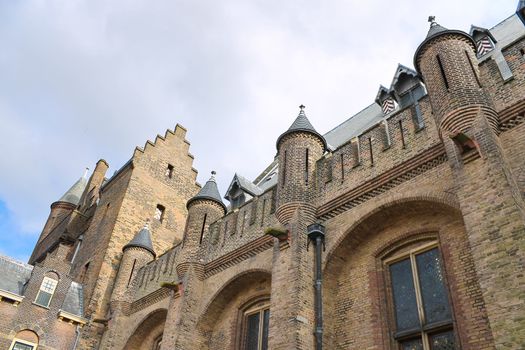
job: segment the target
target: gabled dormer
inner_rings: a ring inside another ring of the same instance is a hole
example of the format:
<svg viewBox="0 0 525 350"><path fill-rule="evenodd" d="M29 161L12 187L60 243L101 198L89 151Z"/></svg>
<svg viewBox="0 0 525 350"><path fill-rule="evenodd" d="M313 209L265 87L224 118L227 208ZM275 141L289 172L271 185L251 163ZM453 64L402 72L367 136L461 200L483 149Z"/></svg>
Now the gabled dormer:
<svg viewBox="0 0 525 350"><path fill-rule="evenodd" d="M229 187L224 198L230 201L230 205L232 210L241 207L245 202L254 197L262 194L262 190L257 186L245 178L237 174L235 174Z"/></svg>
<svg viewBox="0 0 525 350"><path fill-rule="evenodd" d="M492 51L495 47L496 40L489 30L485 28L479 27L472 25L470 30L470 34L474 40L476 44L476 49L478 58L483 56L488 53Z"/></svg>
<svg viewBox="0 0 525 350"><path fill-rule="evenodd" d="M398 103L400 108L404 108L412 104L426 94L423 84L416 71L413 70L399 63L390 87L390 91Z"/></svg>

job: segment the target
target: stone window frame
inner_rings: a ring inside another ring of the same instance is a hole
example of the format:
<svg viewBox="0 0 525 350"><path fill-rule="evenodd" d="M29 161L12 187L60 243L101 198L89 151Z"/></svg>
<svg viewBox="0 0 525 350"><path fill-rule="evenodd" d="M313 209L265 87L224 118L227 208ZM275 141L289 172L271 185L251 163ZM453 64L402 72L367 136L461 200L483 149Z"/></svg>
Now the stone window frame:
<svg viewBox="0 0 525 350"><path fill-rule="evenodd" d="M436 237L429 240L410 240L397 245L394 249L390 250L380 258L380 262L383 272L384 288L383 290L386 297L386 307L388 318L387 326L389 336L395 349L403 349L400 341L405 341L419 337L422 339L423 346L422 350L428 350L432 349L429 335L433 335L441 332L452 331L455 344L457 349L459 344L458 331L455 319L454 307L451 296L450 286L448 282L446 264L442 250ZM394 263L402 261L408 258L411 260L412 274L416 296L416 300L420 317L423 310L421 291L419 285L417 267L415 267L415 256L431 250L437 248L443 271L443 280L451 315L451 319L444 324L434 327L407 334L396 335L396 324L392 282L390 274L389 266Z"/></svg>
<svg viewBox="0 0 525 350"><path fill-rule="evenodd" d="M270 307L270 296L265 295L250 300L249 302L243 304L239 309L237 327L237 348L243 350L246 348L246 340L247 322L248 316L258 313L263 317L260 318L259 341L259 348L262 348L262 336L263 327L261 327L263 323L264 316L264 311L268 310L271 316Z"/></svg>
<svg viewBox="0 0 525 350"><path fill-rule="evenodd" d="M50 305L58 285L59 280L48 276L44 276L39 288L38 292L33 303L37 305L45 308L49 308L49 304ZM42 292L50 295L47 305L45 305L39 302L39 298Z"/></svg>
<svg viewBox="0 0 525 350"><path fill-rule="evenodd" d="M17 344L20 344L26 346L31 346L31 350L37 350L38 346L38 344L36 343L30 342L26 340L19 339L15 337L12 342L9 348L9 350L13 350Z"/></svg>

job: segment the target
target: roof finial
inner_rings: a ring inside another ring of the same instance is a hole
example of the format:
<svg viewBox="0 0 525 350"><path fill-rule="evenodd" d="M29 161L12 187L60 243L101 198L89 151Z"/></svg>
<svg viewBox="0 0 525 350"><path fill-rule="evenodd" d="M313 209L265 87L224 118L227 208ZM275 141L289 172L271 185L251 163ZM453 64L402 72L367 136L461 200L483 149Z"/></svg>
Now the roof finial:
<svg viewBox="0 0 525 350"><path fill-rule="evenodd" d="M210 181L211 179L211 181L215 181L215 179L216 171L212 170L211 173Z"/></svg>
<svg viewBox="0 0 525 350"><path fill-rule="evenodd" d="M300 109L299 115L305 115L304 111L305 107L302 103L299 107Z"/></svg>
<svg viewBox="0 0 525 350"><path fill-rule="evenodd" d="M437 23L435 19L435 16L429 16L428 18L428 22L429 22L431 27L437 25Z"/></svg>
<svg viewBox="0 0 525 350"><path fill-rule="evenodd" d="M87 178L87 175L89 171L89 169L90 168L86 167L83 175L83 178Z"/></svg>

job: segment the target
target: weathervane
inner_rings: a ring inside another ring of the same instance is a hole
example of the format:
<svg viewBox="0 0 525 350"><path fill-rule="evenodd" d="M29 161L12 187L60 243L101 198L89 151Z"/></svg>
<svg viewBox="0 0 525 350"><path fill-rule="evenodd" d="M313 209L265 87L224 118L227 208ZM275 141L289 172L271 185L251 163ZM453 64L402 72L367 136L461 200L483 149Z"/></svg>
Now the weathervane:
<svg viewBox="0 0 525 350"><path fill-rule="evenodd" d="M437 24L435 18L435 16L429 16L428 18L428 22L429 22L431 27Z"/></svg>

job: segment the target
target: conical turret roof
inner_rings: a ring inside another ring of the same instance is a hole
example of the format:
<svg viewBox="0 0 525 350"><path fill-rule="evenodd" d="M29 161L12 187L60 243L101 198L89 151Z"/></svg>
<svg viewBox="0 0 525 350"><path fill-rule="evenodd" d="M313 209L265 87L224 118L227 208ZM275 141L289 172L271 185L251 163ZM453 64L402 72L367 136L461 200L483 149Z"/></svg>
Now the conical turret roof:
<svg viewBox="0 0 525 350"><path fill-rule="evenodd" d="M476 46L472 37L468 34L462 31L458 30L454 30L448 29L438 24L435 20L435 16L430 16L428 21L431 23L427 35L425 39L419 46L416 50L414 56L414 66L419 74L420 72L418 62L418 58L419 54L426 45L427 44L434 39L444 34L456 34L461 35L468 39L471 43L475 51Z"/></svg>
<svg viewBox="0 0 525 350"><path fill-rule="evenodd" d="M191 203L196 200L201 199L205 199L209 200L214 201L221 205L226 212L226 207L221 198L215 178L216 171L212 171L212 175L206 183L195 196L188 200L187 205L187 209Z"/></svg>
<svg viewBox="0 0 525 350"><path fill-rule="evenodd" d="M304 111L305 105L300 105L300 111L297 117L289 128L289 129L279 136L276 143L276 147L279 148L279 144L283 137L291 133L298 132L305 132L310 133L317 136L322 142L325 151L327 149L327 145L326 141L322 135L317 132L308 119Z"/></svg>
<svg viewBox="0 0 525 350"><path fill-rule="evenodd" d="M143 248L147 250L152 253L155 258L156 254L153 247L153 246L150 232L148 222L144 226L134 237L130 242L123 247L123 252L127 248L134 247L138 247Z"/></svg>
<svg viewBox="0 0 525 350"><path fill-rule="evenodd" d="M86 167L86 171L84 175L72 185L70 189L63 194L57 202L65 202L73 204L78 205L81 197L87 185L87 173L88 169Z"/></svg>

